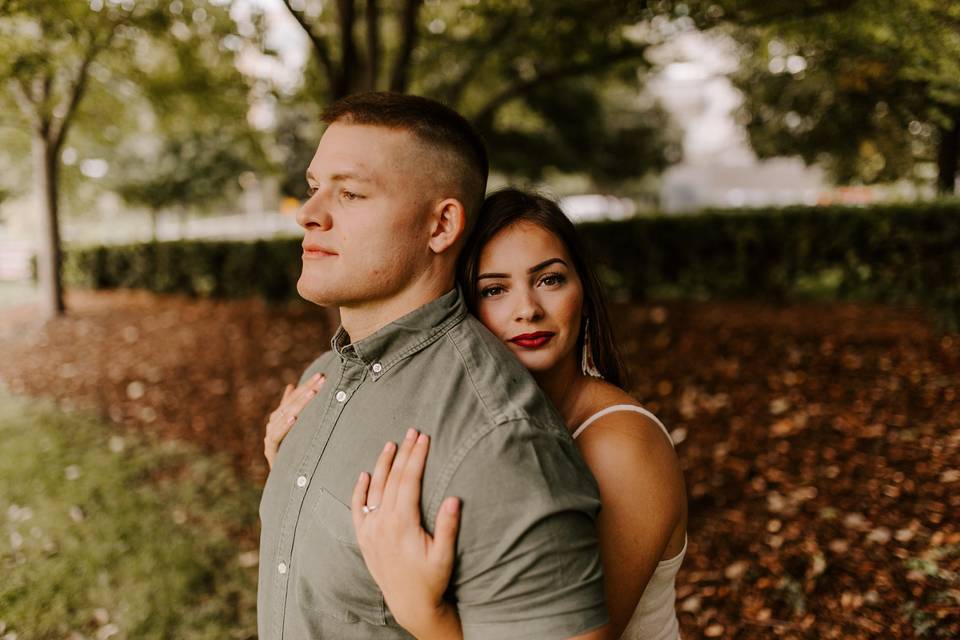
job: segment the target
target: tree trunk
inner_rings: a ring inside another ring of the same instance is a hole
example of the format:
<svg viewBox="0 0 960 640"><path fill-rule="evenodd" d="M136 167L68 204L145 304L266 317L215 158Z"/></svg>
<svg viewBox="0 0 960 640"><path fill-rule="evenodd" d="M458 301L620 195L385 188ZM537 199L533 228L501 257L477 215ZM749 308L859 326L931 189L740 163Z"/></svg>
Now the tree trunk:
<svg viewBox="0 0 960 640"><path fill-rule="evenodd" d="M418 33L417 22L422 0L405 0L401 21L401 44L393 68L389 87L392 92L405 93L408 87L409 75L412 53L416 45Z"/></svg>
<svg viewBox="0 0 960 640"><path fill-rule="evenodd" d="M380 61L380 44L379 29L380 15L377 0L367 0L365 18L367 58L366 91L376 91L377 84Z"/></svg>
<svg viewBox="0 0 960 640"><path fill-rule="evenodd" d="M960 111L954 115L950 127L942 129L940 133L940 142L938 152L938 191L943 194L954 194L956 190L957 175L960 168L960 122Z"/></svg>
<svg viewBox="0 0 960 640"><path fill-rule="evenodd" d="M37 262L43 313L45 318L50 319L64 314L65 309L61 276L61 259L60 236L58 216L58 170L57 145L51 143L47 137L39 132L34 132L33 139L34 171L34 180L42 211L41 220L41 235Z"/></svg>

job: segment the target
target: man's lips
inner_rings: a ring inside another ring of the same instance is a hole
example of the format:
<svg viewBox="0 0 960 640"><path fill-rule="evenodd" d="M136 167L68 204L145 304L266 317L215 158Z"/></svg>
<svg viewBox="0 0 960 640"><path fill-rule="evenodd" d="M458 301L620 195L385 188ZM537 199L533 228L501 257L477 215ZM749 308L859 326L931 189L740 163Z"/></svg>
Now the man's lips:
<svg viewBox="0 0 960 640"><path fill-rule="evenodd" d="M337 253L320 245L308 244L303 244L303 258L322 258L339 255Z"/></svg>
<svg viewBox="0 0 960 640"><path fill-rule="evenodd" d="M509 341L521 347L529 349L535 349L544 346L555 334L552 332L536 332L532 333L521 334L513 337Z"/></svg>

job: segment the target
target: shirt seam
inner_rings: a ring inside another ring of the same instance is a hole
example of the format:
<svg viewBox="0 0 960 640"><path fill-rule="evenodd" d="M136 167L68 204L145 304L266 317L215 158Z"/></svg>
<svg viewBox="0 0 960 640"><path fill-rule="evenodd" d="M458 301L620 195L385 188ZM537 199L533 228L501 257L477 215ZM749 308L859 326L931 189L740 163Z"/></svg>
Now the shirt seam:
<svg viewBox="0 0 960 640"><path fill-rule="evenodd" d="M462 321L466 316L466 310L461 310L443 323L430 329L427 334L386 362L380 362L383 370L375 377L380 378L390 369L403 360L426 347L437 340L445 336L454 325ZM363 350L356 345L353 345L358 357L365 368L370 366L369 357L363 354Z"/></svg>
<svg viewBox="0 0 960 640"><path fill-rule="evenodd" d="M532 425L536 422L528 417L517 417L498 422L488 423L487 428L475 431L472 437L463 442L450 458L439 474L436 486L431 497L425 517L427 522L435 522L440 503L454 475L472 449L483 439L497 429L519 423Z"/></svg>

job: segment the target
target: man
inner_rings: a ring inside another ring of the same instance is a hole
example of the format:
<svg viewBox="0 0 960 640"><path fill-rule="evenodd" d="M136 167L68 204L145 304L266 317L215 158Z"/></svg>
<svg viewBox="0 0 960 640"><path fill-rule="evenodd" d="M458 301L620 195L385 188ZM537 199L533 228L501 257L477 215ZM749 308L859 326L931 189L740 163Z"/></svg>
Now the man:
<svg viewBox="0 0 960 640"><path fill-rule="evenodd" d="M412 96L376 92L349 97L329 107L323 117L328 126L307 172L310 195L297 217L305 232L300 295L316 304L340 306L342 325L328 350L305 371L302 385L320 373L327 379L283 441L264 490L260 511L262 523L258 618L260 640L323 638L407 638L387 609L357 547L348 503L360 472L371 469L386 441L400 442L411 425L431 437L431 449L422 484L424 522L432 526L444 496L459 496L463 506L451 592L466 638L598 638L607 620L594 522L599 505L596 486L559 417L517 359L473 317L468 315L454 280L456 259L484 195L488 162L482 142L462 117L436 102Z"/></svg>

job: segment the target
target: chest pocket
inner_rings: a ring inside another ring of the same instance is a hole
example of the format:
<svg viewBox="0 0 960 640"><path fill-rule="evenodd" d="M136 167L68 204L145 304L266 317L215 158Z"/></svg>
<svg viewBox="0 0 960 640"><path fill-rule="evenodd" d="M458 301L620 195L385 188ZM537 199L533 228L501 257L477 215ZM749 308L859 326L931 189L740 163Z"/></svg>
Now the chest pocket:
<svg viewBox="0 0 960 640"><path fill-rule="evenodd" d="M306 526L299 530L295 563L300 573L297 580L297 597L302 607L350 623L364 622L380 626L386 625L386 608L382 594L366 567L355 537L350 509L325 489L320 488L312 499L308 495L305 507L309 512L305 520Z"/></svg>

